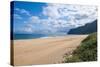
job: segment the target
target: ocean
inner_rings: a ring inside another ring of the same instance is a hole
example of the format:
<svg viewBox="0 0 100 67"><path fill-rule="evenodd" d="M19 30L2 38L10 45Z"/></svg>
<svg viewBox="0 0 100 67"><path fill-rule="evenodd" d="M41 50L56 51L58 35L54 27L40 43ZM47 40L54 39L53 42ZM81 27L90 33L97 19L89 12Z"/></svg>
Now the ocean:
<svg viewBox="0 0 100 67"><path fill-rule="evenodd" d="M33 39L37 38L46 37L46 35L40 34L13 34L13 40L26 39Z"/></svg>
<svg viewBox="0 0 100 67"><path fill-rule="evenodd" d="M48 35L44 34L13 34L13 39L11 36L11 40L15 40L26 39L30 39L43 38L48 38L61 36L66 36L66 34L46 34Z"/></svg>

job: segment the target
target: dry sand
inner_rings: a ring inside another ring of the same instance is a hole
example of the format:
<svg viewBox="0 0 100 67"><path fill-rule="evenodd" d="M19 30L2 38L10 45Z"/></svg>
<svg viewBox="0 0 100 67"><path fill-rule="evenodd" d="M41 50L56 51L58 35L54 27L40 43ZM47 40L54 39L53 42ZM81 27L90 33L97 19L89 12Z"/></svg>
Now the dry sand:
<svg viewBox="0 0 100 67"><path fill-rule="evenodd" d="M68 35L70 36L60 37L45 38L35 39L19 40L14 40L14 44L11 45L14 45L14 65L27 65L42 64L52 64L61 63L63 61L63 57L65 53L69 53L73 51L75 49L76 49L77 46L79 46L82 40L88 36L86 35Z"/></svg>

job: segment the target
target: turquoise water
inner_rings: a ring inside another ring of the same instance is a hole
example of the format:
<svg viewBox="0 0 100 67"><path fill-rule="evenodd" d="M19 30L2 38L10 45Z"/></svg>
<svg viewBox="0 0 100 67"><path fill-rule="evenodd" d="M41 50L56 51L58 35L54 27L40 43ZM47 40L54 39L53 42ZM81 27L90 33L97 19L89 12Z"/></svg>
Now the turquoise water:
<svg viewBox="0 0 100 67"><path fill-rule="evenodd" d="M47 35L39 34L13 34L13 38L14 40L23 39L31 39L44 37Z"/></svg>
<svg viewBox="0 0 100 67"><path fill-rule="evenodd" d="M25 39L32 39L41 38L54 37L62 36L66 36L66 34L13 34L13 36L12 40L16 40Z"/></svg>

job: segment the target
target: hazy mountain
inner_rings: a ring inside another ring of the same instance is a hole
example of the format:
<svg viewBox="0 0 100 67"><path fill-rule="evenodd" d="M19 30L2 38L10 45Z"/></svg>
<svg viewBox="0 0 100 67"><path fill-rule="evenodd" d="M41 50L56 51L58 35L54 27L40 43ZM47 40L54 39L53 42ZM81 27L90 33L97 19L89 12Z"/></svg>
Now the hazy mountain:
<svg viewBox="0 0 100 67"><path fill-rule="evenodd" d="M67 33L70 34L89 34L95 32L97 32L97 20L94 21L90 23L87 23L86 25L72 29Z"/></svg>

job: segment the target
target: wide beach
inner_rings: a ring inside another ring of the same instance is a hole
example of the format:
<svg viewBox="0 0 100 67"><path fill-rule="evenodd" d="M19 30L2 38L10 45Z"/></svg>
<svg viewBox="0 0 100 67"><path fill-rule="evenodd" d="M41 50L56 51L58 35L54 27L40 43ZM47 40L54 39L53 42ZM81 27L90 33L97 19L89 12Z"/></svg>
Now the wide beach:
<svg viewBox="0 0 100 67"><path fill-rule="evenodd" d="M64 54L69 53L70 53L80 45L81 41L87 37L87 35L70 35L66 36L59 37L43 38L32 39L18 40L14 40L13 44L12 44L14 47L13 46L14 50L14 59L13 57L14 61L14 65L28 65L43 64L49 64L62 63Z"/></svg>

